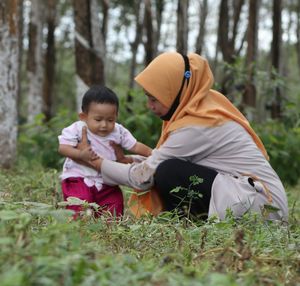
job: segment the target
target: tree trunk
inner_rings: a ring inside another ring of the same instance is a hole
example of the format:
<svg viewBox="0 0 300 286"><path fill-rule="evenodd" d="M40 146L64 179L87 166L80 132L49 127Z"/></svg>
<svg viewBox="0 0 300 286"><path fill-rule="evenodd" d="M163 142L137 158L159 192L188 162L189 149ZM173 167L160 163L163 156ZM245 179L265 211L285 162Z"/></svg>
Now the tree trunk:
<svg viewBox="0 0 300 286"><path fill-rule="evenodd" d="M218 40L218 44L222 53L224 61L228 63L233 63L238 50L237 51L235 47L236 43L237 30L243 5L244 5L244 0L239 0L233 1L233 16L232 20L229 16L229 11L228 0L221 0L219 12ZM231 21L233 23L230 25Z"/></svg>
<svg viewBox="0 0 300 286"><path fill-rule="evenodd" d="M129 79L129 83L127 95L126 99L127 103L130 103L132 101L132 97L131 93L134 86L134 78L136 70L137 58L137 54L138 48L142 40L144 16L144 1L140 0L139 0L135 2L134 10L135 12L135 24L136 22L135 31L135 37L134 41L130 43L131 51L132 54L131 59L130 68ZM132 111L128 104L127 108L127 111L131 113Z"/></svg>
<svg viewBox="0 0 300 286"><path fill-rule="evenodd" d="M130 43L131 51L132 54L131 59L130 70L129 83L129 87L130 91L133 88L134 84L134 79L136 68L136 60L138 48L142 40L143 26L143 22L144 22L143 18L144 12L143 14L144 8L144 4L142 0L138 0L140 1L136 1L135 8L134 6L136 23L135 30L135 37L134 41ZM127 98L128 102L132 98Z"/></svg>
<svg viewBox="0 0 300 286"><path fill-rule="evenodd" d="M298 64L299 74L300 72L300 4L298 0L297 7L297 33L296 31L297 35L297 40L296 44L297 56Z"/></svg>
<svg viewBox="0 0 300 286"><path fill-rule="evenodd" d="M208 7L207 0L203 0L200 4L200 9L199 13L200 17L199 32L197 38L196 44L196 48L195 49L197 54L201 55L203 50L205 34L206 34L206 29L205 24L206 26L206 21L208 13Z"/></svg>
<svg viewBox="0 0 300 286"><path fill-rule="evenodd" d="M156 56L158 51L158 45L160 41L161 35L162 16L164 10L165 4L165 0L156 0L155 3L156 3L156 7L155 11L156 13L155 17L156 21L156 30L154 44L154 56Z"/></svg>
<svg viewBox="0 0 300 286"><path fill-rule="evenodd" d="M23 52L23 41L21 40L18 41L19 45L19 49L18 54L19 54L18 59L18 85L17 104L17 118L20 119L21 114L20 110L21 102L21 96L22 92L21 87L21 74L22 70ZM23 18L24 5L23 0L18 0L18 13L19 17L18 24L18 34L19 39L23 39L23 29L24 23L23 25L24 16Z"/></svg>
<svg viewBox="0 0 300 286"><path fill-rule="evenodd" d="M280 0L273 0L273 36L271 49L272 69L272 76L273 74L273 70L278 74L280 73L281 41L281 32L282 34L281 25L281 17L282 1ZM280 87L276 86L278 87L275 87L274 95L274 99L271 105L271 116L273 119L282 117L281 116L281 94Z"/></svg>
<svg viewBox="0 0 300 286"><path fill-rule="evenodd" d="M238 31L238 27L239 25L242 8L244 4L245 0L233 0L233 5L234 9L233 14L233 21L232 28L231 37L229 41L230 48L231 54L235 55L239 55L239 53L242 47L239 49L236 49L235 44L236 46L236 39ZM235 58L231 56L231 59ZM250 2L252 1L250 0L249 0ZM242 46L242 42L241 45Z"/></svg>
<svg viewBox="0 0 300 286"><path fill-rule="evenodd" d="M240 50L236 48L236 41L238 29L237 29L240 19L240 15L244 4L244 0L240 0L232 1L232 6L228 5L228 0L221 0L219 12L218 37L217 44L222 54L224 61L232 65L235 61L235 57L239 55ZM233 89L231 84L234 80L232 73L224 72L225 76L221 80L221 92L228 96L229 93L233 94L233 92L229 91ZM230 11L229 7L233 6L233 11ZM230 82L230 86L228 86L228 82ZM230 98L230 100L234 100L234 98ZM234 15L231 18L230 15Z"/></svg>
<svg viewBox="0 0 300 286"><path fill-rule="evenodd" d="M45 71L43 91L43 111L46 117L46 121L50 120L52 113L52 104L55 73L55 39L54 35L56 24L56 0L47 0L47 24L48 28L47 39L47 48L45 58Z"/></svg>
<svg viewBox="0 0 300 286"><path fill-rule="evenodd" d="M187 54L188 48L188 33L189 29L188 24L188 14L189 0L178 0L177 13L177 39L176 46L177 52L184 54Z"/></svg>
<svg viewBox="0 0 300 286"><path fill-rule="evenodd" d="M102 7L103 15L102 26L101 33L102 31L103 42L106 43L107 36L108 24L108 17L109 5L109 1L107 0L102 0Z"/></svg>
<svg viewBox="0 0 300 286"><path fill-rule="evenodd" d="M78 112L81 107L81 100L84 93L91 85L100 84L104 84L105 80L104 69L105 45L101 31L99 19L98 15L100 11L96 0L74 0L73 2L75 22L75 56L76 66L77 104Z"/></svg>
<svg viewBox="0 0 300 286"><path fill-rule="evenodd" d="M28 122L33 122L36 115L42 113L43 100L42 96L43 92L43 53L42 48L43 36L42 32L43 28L43 2L39 0L31 0L31 7L29 29L29 45L27 61L27 70L29 87L28 88L28 113L27 118Z"/></svg>
<svg viewBox="0 0 300 286"><path fill-rule="evenodd" d="M18 92L18 70L19 44L18 21L19 17L18 12L18 0L2 0L0 3L0 30L1 34L0 41L0 90L0 117L1 121L0 128L0 166L6 168L12 167L16 159L17 119L17 105L16 107Z"/></svg>
<svg viewBox="0 0 300 286"><path fill-rule="evenodd" d="M221 0L219 11L219 15L218 34L218 45L223 56L224 61L228 62L232 59L230 59L229 40L229 20L228 1L226 0Z"/></svg>
<svg viewBox="0 0 300 286"><path fill-rule="evenodd" d="M155 0L155 5L153 5L151 0L144 0L145 12L144 21L144 25L146 37L146 41L144 42L145 54L145 65L147 65L154 59L157 54L158 49L158 45L160 38L162 18L162 14L164 7L164 0Z"/></svg>
<svg viewBox="0 0 300 286"><path fill-rule="evenodd" d="M249 107L255 108L256 104L256 89L254 81L255 69L255 64L257 57L257 51L258 29L258 12L259 0L250 0L249 7L249 14L247 36L247 44L248 42L247 49L246 59L247 77L248 77L243 96L242 107L246 112L248 116L247 116L249 120L253 120L253 110L249 110L248 112L243 108Z"/></svg>
<svg viewBox="0 0 300 286"><path fill-rule="evenodd" d="M153 49L154 43L154 33L155 35L153 24L153 19L152 12L151 1L149 0L145 0L145 18L144 16L146 35L146 40L144 44L145 50L145 64L146 66L151 62L154 57L154 47Z"/></svg>
<svg viewBox="0 0 300 286"><path fill-rule="evenodd" d="M172 17L166 17L165 21L164 22L164 28L162 32L163 32L161 36L160 47L161 45L162 50L165 50L169 48L170 46L169 41L170 43L170 39L174 38L173 19ZM168 13L176 13L178 4L176 1L169 1L168 4L168 8L170 12Z"/></svg>

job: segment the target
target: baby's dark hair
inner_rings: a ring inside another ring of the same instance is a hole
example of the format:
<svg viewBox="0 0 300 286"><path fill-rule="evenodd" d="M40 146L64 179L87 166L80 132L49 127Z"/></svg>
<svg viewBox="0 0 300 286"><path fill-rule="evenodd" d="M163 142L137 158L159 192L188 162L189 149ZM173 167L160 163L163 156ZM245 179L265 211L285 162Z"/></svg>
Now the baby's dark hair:
<svg viewBox="0 0 300 286"><path fill-rule="evenodd" d="M86 113L88 112L90 104L93 102L98 103L108 103L116 106L118 112L119 105L119 101L117 95L110 89L104 86L98 85L97 85L90 87L90 88L84 95L82 99L82 111Z"/></svg>

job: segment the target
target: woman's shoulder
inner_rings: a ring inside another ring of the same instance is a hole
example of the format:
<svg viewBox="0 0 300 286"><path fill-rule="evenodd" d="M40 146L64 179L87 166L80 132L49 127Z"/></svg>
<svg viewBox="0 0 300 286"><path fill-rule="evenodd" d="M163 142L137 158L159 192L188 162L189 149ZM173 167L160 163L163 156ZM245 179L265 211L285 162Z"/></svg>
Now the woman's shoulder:
<svg viewBox="0 0 300 286"><path fill-rule="evenodd" d="M223 134L227 136L229 134L233 135L233 133L241 135L242 134L247 134L247 131L238 123L234 121L229 121L225 123L220 125L211 126L195 125L185 126L181 128L179 128L175 130L170 133L170 136L191 136L204 135L208 136L212 138L215 136L219 136Z"/></svg>

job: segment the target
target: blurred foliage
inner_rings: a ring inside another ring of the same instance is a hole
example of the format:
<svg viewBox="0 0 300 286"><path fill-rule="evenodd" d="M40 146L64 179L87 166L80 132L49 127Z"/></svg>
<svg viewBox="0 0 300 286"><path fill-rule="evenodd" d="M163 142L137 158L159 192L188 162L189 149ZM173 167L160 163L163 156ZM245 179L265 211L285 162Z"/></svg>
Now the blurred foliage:
<svg viewBox="0 0 300 286"><path fill-rule="evenodd" d="M58 136L63 128L71 124L76 119L76 115L74 112L73 114L66 110L62 110L54 117L48 122L44 122L45 116L42 114L37 115L34 122L30 124L25 124L20 126L18 142L18 153L21 160L24 159L28 162L29 165L33 163L40 163L42 166L50 168L61 168L64 159L58 153Z"/></svg>
<svg viewBox="0 0 300 286"><path fill-rule="evenodd" d="M262 55L263 59L255 65L255 83L257 91L257 108L245 108L243 111L252 123L263 141L270 156L271 164L285 184L293 185L298 181L300 166L300 157L297 148L300 144L299 134L300 114L300 90L298 82L298 71L296 65L290 65L291 72L288 78L281 77L274 71L270 74L266 69L266 55ZM60 44L57 49L57 59L61 64L57 66L55 96L53 109L54 117L46 123L43 116L39 115L33 124L22 124L20 129L19 142L19 160L32 162L33 160L45 167L61 168L64 159L57 152L58 143L57 138L63 128L75 120L77 120L75 99L74 56L71 49ZM129 73L129 63L125 61L121 63L112 58L108 58L106 67L107 85L116 92L120 100L120 106L118 122L128 128L138 140L154 148L161 133L161 120L151 113L146 106L146 98L141 88L136 88L128 91ZM216 78L220 80L213 85L216 90L220 90L222 77L227 77L228 81L225 86L228 92L227 96L231 99L236 106L240 105L246 80L246 70L244 58L236 58L232 65L219 63L216 72ZM274 91L278 87L282 90L283 95L282 102L283 111L281 121L269 121L270 115L266 107L274 98ZM139 70L144 67L137 65ZM24 115L21 122L25 121ZM292 55L295 61L295 54ZM65 32L68 33L68 27Z"/></svg>
<svg viewBox="0 0 300 286"><path fill-rule="evenodd" d="M263 122L269 118L270 118L270 108L272 103L276 102L276 89L280 89L281 93L281 105L284 110L286 105L286 104L291 101L295 102L297 98L297 92L300 92L300 89L292 92L288 87L286 79L273 69L268 70L265 66L261 67L261 63L253 63L253 84L255 85L256 93L255 95L256 99L256 107L243 106L243 97L248 80L248 68L243 57L236 57L233 63L231 64L224 62L220 62L216 71L216 76L219 81L214 83L214 89L218 90L222 93L236 106L237 106L250 121Z"/></svg>
<svg viewBox="0 0 300 286"><path fill-rule="evenodd" d="M290 127L281 122L270 121L256 126L254 128L262 140L268 152L270 158L270 162L272 166L282 180L284 184L294 185L298 182L300 175L300 126Z"/></svg>
<svg viewBox="0 0 300 286"><path fill-rule="evenodd" d="M77 120L76 114L69 114L66 110L62 110L46 124L42 115L37 116L34 124L26 124L21 126L18 143L19 147L19 156L20 160L28 161L28 164L34 163L38 163L45 167L61 169L64 158L57 153L58 141L57 137L63 128L75 120ZM272 166L286 185L295 185L300 177L300 129L299 125L290 126L290 119L286 118L286 125L283 122L271 121L261 124L253 124L254 128L264 143L270 157L270 162ZM146 99L138 93L133 94L133 103L129 104L124 102L120 105L125 107L120 110L119 122L131 131L138 140L154 148L159 137L160 131L160 120L146 110L145 104L140 103ZM127 104L132 108L131 111L126 110ZM126 100L122 97L121 101Z"/></svg>
<svg viewBox="0 0 300 286"><path fill-rule="evenodd" d="M151 148L155 148L156 144L161 132L161 125L162 121L158 118L147 108L146 103L146 97L142 91L131 91L130 94L132 99L129 103L125 96L120 99L120 107L119 122L131 131L139 141L144 143L151 147Z"/></svg>
<svg viewBox="0 0 300 286"><path fill-rule="evenodd" d="M76 98L75 96L76 92L75 69L75 59L73 50L69 48L64 48L63 44L66 46L67 42L63 42L65 43L57 45L57 62L61 64L56 64L55 82L54 86L55 90L54 89L53 107L54 113L62 108L66 108L69 110L76 110Z"/></svg>
<svg viewBox="0 0 300 286"><path fill-rule="evenodd" d="M283 119L279 122L270 120L259 124L253 123L254 128L264 143L270 157L270 162L272 166L286 185L295 185L300 177L300 128L299 111L294 103L286 106ZM19 156L20 160L28 161L28 163L37 162L45 167L61 169L64 158L57 153L58 141L57 137L63 128L67 126L77 119L76 113L71 113L66 110L62 110L48 122L44 122L44 115L38 115L33 124L25 124L20 127L20 131L18 143ZM140 92L131 92L132 101L128 102L125 97L120 97L120 109L118 122L130 130L139 141L144 143L153 148L155 147L161 131L161 120L153 115L146 107L146 97Z"/></svg>

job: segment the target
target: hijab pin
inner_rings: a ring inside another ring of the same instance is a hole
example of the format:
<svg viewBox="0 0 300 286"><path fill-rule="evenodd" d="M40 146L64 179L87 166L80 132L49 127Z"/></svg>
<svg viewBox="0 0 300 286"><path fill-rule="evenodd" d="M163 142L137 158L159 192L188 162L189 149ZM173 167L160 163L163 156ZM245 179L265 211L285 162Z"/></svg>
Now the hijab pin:
<svg viewBox="0 0 300 286"><path fill-rule="evenodd" d="M185 71L184 76L187 80L188 79L191 77L191 72L189 71Z"/></svg>

